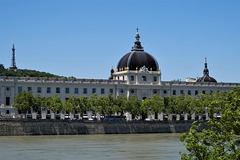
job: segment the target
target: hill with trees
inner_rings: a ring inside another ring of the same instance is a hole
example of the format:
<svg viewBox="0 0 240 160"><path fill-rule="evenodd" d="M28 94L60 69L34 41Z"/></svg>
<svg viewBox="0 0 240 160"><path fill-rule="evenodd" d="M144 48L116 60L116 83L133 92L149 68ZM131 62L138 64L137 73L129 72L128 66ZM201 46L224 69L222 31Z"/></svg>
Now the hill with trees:
<svg viewBox="0 0 240 160"><path fill-rule="evenodd" d="M19 69L15 71L16 70L11 70L4 68L3 64L0 64L0 76L6 76L21 77L44 77L59 78L63 77L64 76L60 76L45 72L36 71L36 70L23 69Z"/></svg>

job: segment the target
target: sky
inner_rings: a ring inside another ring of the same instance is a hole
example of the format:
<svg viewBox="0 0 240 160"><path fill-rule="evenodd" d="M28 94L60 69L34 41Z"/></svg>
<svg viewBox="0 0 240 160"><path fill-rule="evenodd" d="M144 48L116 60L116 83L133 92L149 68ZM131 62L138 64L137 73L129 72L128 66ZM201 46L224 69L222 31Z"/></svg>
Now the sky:
<svg viewBox="0 0 240 160"><path fill-rule="evenodd" d="M203 76L204 62L206 56L207 58L210 76L215 78L219 82L240 82L240 1L238 0L0 0L0 64L4 64L6 69L11 65L12 45L14 40L16 59L16 64L19 69L29 69L48 72L54 74L68 77L73 76L77 78L96 79L109 79L111 67L117 68L118 61L127 53L130 51L135 42L136 28L139 27L140 40L145 51L151 54L158 62L162 72L162 81L179 80L185 81L187 77L197 78Z"/></svg>

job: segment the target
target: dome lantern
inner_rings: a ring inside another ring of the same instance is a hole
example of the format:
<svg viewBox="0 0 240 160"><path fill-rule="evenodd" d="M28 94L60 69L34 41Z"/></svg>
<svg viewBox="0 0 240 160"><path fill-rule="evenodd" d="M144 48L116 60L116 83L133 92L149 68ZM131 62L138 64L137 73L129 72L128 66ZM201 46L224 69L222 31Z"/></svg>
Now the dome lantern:
<svg viewBox="0 0 240 160"><path fill-rule="evenodd" d="M132 51L144 51L143 47L141 46L140 37L139 33L138 32L139 29L138 28L136 29L137 31L135 38L136 38L135 44L132 48Z"/></svg>

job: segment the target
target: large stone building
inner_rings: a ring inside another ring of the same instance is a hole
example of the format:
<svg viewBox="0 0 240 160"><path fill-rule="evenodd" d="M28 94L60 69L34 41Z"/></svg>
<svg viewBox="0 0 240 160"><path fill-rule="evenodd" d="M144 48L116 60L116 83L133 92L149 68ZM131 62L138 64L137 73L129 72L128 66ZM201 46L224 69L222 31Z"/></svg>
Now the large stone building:
<svg viewBox="0 0 240 160"><path fill-rule="evenodd" d="M160 97L169 96L173 96L181 94L188 94L192 96L202 93L206 93L220 91L229 91L236 87L240 87L240 83L219 83L213 78L209 76L209 71L207 67L207 62L205 59L205 66L202 77L196 80L194 79L188 79L185 81L161 81L161 72L157 60L151 55L145 51L141 45L139 33L137 31L135 44L129 53L125 54L120 60L116 70L112 69L110 79L75 79L53 78L44 78L22 77L0 77L0 110L2 115L15 115L16 111L11 107L15 95L23 90L30 91L35 95L39 94L44 97L53 96L57 93L61 100L65 101L68 95L71 95L80 97L84 95L89 97L96 92L100 96L106 96L110 91L113 95L117 96L121 95L129 97L134 95L143 100L148 97L152 97L154 95L159 95ZM13 45L12 54L12 64L9 68L15 70L17 69L15 61L15 49Z"/></svg>

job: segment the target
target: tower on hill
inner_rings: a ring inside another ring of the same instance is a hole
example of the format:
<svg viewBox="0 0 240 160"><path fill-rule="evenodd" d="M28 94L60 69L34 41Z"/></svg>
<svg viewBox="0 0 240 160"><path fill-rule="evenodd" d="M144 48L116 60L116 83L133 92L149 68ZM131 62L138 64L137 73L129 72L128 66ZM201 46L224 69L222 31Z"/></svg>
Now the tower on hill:
<svg viewBox="0 0 240 160"><path fill-rule="evenodd" d="M10 67L8 68L11 70L17 70L15 59L15 49L14 44L13 42L12 55L12 62Z"/></svg>

